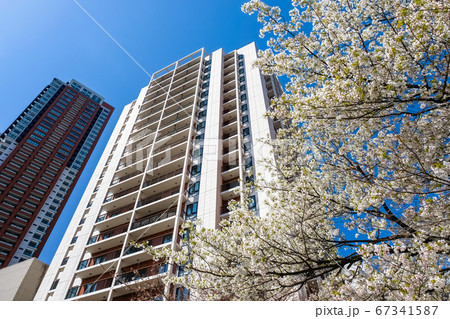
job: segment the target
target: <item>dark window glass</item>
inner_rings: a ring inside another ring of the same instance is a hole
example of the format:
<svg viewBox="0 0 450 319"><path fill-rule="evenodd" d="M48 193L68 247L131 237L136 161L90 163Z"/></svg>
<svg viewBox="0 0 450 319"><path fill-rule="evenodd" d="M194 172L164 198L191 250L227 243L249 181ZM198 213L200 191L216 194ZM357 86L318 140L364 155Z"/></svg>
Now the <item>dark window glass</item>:
<svg viewBox="0 0 450 319"><path fill-rule="evenodd" d="M201 129L205 128L205 126L206 122L204 121L199 123L198 123L196 127L197 130L201 130Z"/></svg>
<svg viewBox="0 0 450 319"><path fill-rule="evenodd" d="M69 259L69 257L65 257L62 262L61 265L61 266L66 265Z"/></svg>
<svg viewBox="0 0 450 319"><path fill-rule="evenodd" d="M201 164L197 165L193 165L191 168L191 176L195 176L198 175L201 171Z"/></svg>
<svg viewBox="0 0 450 319"><path fill-rule="evenodd" d="M57 279L57 280L53 282L50 288L50 290L52 290L56 289L57 286L59 282L59 279Z"/></svg>
<svg viewBox="0 0 450 319"><path fill-rule="evenodd" d="M198 204L196 201L195 203L187 205L186 212L186 218L193 218L197 216L197 212Z"/></svg>
<svg viewBox="0 0 450 319"><path fill-rule="evenodd" d="M197 182L191 185L188 190L189 195L194 195L198 194L199 190L199 186L200 182L198 180Z"/></svg>
<svg viewBox="0 0 450 319"><path fill-rule="evenodd" d="M162 242L163 244L168 243L172 241L172 234L168 234L168 235L163 236Z"/></svg>
<svg viewBox="0 0 450 319"><path fill-rule="evenodd" d="M243 131L243 136L245 137L249 135L250 135L250 129L249 128L245 128Z"/></svg>
<svg viewBox="0 0 450 319"><path fill-rule="evenodd" d="M246 115L242 117L242 123L247 123L248 121L248 115Z"/></svg>

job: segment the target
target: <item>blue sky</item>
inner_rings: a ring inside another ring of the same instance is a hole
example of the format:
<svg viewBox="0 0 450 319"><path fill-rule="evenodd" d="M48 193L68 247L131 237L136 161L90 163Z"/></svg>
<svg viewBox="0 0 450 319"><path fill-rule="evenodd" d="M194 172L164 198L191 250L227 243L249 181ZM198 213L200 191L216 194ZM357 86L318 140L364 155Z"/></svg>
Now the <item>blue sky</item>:
<svg viewBox="0 0 450 319"><path fill-rule="evenodd" d="M69 222L124 106L136 98L141 88L148 84L149 78L72 0L0 0L0 112L0 129L2 133L44 87L55 77L65 81L76 79L101 95L116 109L89 161L39 259L49 264ZM145 69L150 74L202 47L209 53L221 48L228 52L255 41L259 49L266 48L266 39L259 39L260 26L255 15L250 16L241 12L240 6L247 1L240 0L128 0L77 0ZM266 3L279 6L283 9L290 9L290 0L272 1Z"/></svg>

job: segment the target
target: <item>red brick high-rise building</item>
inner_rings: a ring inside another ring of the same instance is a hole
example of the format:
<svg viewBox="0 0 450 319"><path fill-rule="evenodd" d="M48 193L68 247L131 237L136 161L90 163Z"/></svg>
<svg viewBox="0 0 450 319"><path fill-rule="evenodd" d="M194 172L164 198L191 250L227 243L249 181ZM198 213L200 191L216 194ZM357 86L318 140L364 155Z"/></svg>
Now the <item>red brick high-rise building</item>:
<svg viewBox="0 0 450 319"><path fill-rule="evenodd" d="M102 97L75 80L65 83L55 78L34 100L6 130L0 137L0 268L39 255L102 132L114 109L104 101Z"/></svg>

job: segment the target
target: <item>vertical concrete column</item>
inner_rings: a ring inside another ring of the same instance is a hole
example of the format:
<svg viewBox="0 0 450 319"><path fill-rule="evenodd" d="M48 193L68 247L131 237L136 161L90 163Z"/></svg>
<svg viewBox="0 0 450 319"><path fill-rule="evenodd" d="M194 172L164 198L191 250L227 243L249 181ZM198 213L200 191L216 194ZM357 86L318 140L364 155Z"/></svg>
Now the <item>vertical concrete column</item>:
<svg viewBox="0 0 450 319"><path fill-rule="evenodd" d="M206 121L202 168L201 173L201 180L199 192L198 212L197 217L202 220L204 226L208 228L217 228L219 221L221 200L220 193L221 172L222 158L222 107L223 85L223 64L224 54L222 48L212 53L212 58L210 78L209 93Z"/></svg>
<svg viewBox="0 0 450 319"><path fill-rule="evenodd" d="M273 157L270 154L270 146L262 141L269 138L270 126L269 122L265 115L270 104L266 90L264 78L260 70L252 66L257 57L257 49L255 43L251 43L246 46L236 51L244 56L244 62L246 79L248 107L250 118L250 128L252 143L253 163L255 170L256 179L259 175L263 176L265 180L270 180L271 176L264 168L263 162ZM264 203L267 197L263 192L258 192L257 199L257 204L260 216L265 216L270 208Z"/></svg>

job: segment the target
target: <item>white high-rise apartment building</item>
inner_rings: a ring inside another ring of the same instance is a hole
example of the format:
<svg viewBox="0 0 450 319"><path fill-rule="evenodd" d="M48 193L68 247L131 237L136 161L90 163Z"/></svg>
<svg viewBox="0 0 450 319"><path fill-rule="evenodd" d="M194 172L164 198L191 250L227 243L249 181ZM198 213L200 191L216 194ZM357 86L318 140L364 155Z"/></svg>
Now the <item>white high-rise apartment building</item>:
<svg viewBox="0 0 450 319"><path fill-rule="evenodd" d="M179 276L177 266L152 260L147 253L132 246L131 242L147 242L154 246L171 245L172 249L181 249L179 230L184 220L191 218L201 219L204 226L215 228L228 214L226 207L229 199L239 199L245 181L262 172L264 167L258 163L270 153L269 147L260 140L274 136L277 124L265 117L271 98L281 94L281 86L275 77L264 75L252 65L257 57L256 45L253 43L225 55L222 48L210 54L201 49L153 74L150 84L142 89L137 99L125 107L111 138L86 190L34 300L130 300L143 281L150 284L164 276ZM255 214L264 215L267 209L262 193L250 193Z"/></svg>

